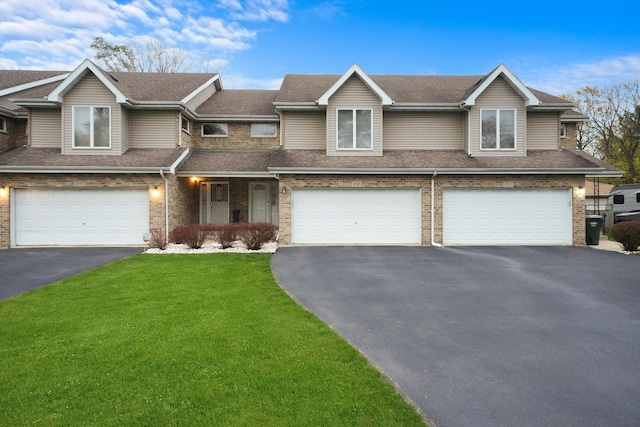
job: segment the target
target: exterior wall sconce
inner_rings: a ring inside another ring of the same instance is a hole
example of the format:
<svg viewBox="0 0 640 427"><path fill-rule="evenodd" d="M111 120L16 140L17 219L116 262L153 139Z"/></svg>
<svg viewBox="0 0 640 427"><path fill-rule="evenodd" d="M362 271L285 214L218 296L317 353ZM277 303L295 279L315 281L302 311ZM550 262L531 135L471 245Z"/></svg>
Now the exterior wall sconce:
<svg viewBox="0 0 640 427"><path fill-rule="evenodd" d="M0 187L0 197L4 197L8 196L9 192L9 190L8 186L2 186L4 187Z"/></svg>
<svg viewBox="0 0 640 427"><path fill-rule="evenodd" d="M191 178L191 182L195 184L199 183L202 180L198 177L194 177L196 176L192 177Z"/></svg>
<svg viewBox="0 0 640 427"><path fill-rule="evenodd" d="M286 192L286 188L284 185L281 189L281 193L285 194Z"/></svg>
<svg viewBox="0 0 640 427"><path fill-rule="evenodd" d="M580 196L584 196L585 194L585 188L583 187L578 187L577 194Z"/></svg>
<svg viewBox="0 0 640 427"><path fill-rule="evenodd" d="M152 186L151 192L154 197L158 197L160 193L159 187L157 186Z"/></svg>

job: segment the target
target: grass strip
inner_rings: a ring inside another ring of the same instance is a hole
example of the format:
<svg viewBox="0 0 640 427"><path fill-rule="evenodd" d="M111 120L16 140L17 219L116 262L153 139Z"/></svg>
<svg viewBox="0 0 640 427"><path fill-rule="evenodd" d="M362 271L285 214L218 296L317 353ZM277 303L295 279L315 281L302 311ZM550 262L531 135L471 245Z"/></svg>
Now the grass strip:
<svg viewBox="0 0 640 427"><path fill-rule="evenodd" d="M360 354L321 321L291 300L272 278L268 254L213 254L205 255L138 255L0 302L0 425L73 426L101 425L270 426L424 426L422 418Z"/></svg>

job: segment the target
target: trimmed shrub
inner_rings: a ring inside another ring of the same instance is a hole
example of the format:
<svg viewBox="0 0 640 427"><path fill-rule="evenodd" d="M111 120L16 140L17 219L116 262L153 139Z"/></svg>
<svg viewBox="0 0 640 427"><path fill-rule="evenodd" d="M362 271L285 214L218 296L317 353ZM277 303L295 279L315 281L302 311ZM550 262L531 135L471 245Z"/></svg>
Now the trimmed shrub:
<svg viewBox="0 0 640 427"><path fill-rule="evenodd" d="M180 225L175 228L171 234L171 240L176 243L185 243L189 248L196 249L201 248L204 243L212 234L215 227L211 224L192 224L188 225Z"/></svg>
<svg viewBox="0 0 640 427"><path fill-rule="evenodd" d="M165 250L168 243L167 235L162 230L157 228L150 229L150 233L149 248L157 248L161 250Z"/></svg>
<svg viewBox="0 0 640 427"><path fill-rule="evenodd" d="M625 251L637 251L640 246L640 221L624 221L614 224L611 230L611 236L617 241L623 245Z"/></svg>
<svg viewBox="0 0 640 427"><path fill-rule="evenodd" d="M238 224L237 233L237 238L245 244L249 250L260 250L264 244L274 239L276 234L274 225L269 223L245 223L243 224Z"/></svg>
<svg viewBox="0 0 640 427"><path fill-rule="evenodd" d="M232 247L233 242L237 239L237 234L238 228L243 224L231 223L226 224L222 224L218 226L215 233L215 237L222 249L226 249Z"/></svg>

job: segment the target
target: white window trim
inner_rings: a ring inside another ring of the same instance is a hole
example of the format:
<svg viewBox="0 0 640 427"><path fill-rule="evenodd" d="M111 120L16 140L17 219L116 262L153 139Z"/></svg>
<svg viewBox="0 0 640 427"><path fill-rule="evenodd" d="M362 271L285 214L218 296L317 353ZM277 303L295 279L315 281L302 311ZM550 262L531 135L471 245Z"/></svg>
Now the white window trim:
<svg viewBox="0 0 640 427"><path fill-rule="evenodd" d="M112 149L112 115L111 106L103 105L78 105L76 106L72 106L72 127L71 131L72 141L72 149L76 149L81 150L85 149L96 150L108 150ZM88 147L76 146L75 139L75 108L90 108L90 117L93 118L93 108L107 108L109 112L109 143L108 147L94 147L94 131L93 122L91 122L89 141L90 145Z"/></svg>
<svg viewBox="0 0 640 427"><path fill-rule="evenodd" d="M254 138L276 138L278 135L278 127L276 123L251 123L251 137ZM255 135L253 132L254 125L273 125L274 127L274 134L272 135Z"/></svg>
<svg viewBox="0 0 640 427"><path fill-rule="evenodd" d="M566 138L567 136L567 129L566 124L562 123L561 125L560 123L560 138Z"/></svg>
<svg viewBox="0 0 640 427"><path fill-rule="evenodd" d="M517 109L501 108L489 108L485 109L480 109L480 134L479 143L481 151L517 151L518 144L517 143ZM514 148L500 148L500 111L514 111ZM482 121L483 111L496 111L496 148L482 148Z"/></svg>
<svg viewBox="0 0 640 427"><path fill-rule="evenodd" d="M356 107L352 108L336 108L335 119L336 134L335 139L336 151L372 151L374 143L373 141L374 137L373 130L373 109L369 108L359 108ZM355 112L360 110L365 111L370 111L371 117L370 125L371 145L369 148L357 148L356 131L356 121ZM339 125L339 111L352 111L353 119L353 148L340 148L338 139Z"/></svg>
<svg viewBox="0 0 640 427"><path fill-rule="evenodd" d="M4 133L8 133L7 130L7 121L5 117L0 117L0 132Z"/></svg>
<svg viewBox="0 0 640 427"><path fill-rule="evenodd" d="M181 124L180 122L181 131L183 131L187 133L187 134L191 134L191 124L190 120L186 117L182 115L180 116ZM183 126L183 121L186 121L187 125L187 126L186 130Z"/></svg>
<svg viewBox="0 0 640 427"><path fill-rule="evenodd" d="M202 123L201 128L201 136L207 138L227 138L228 136L228 123L224 123L220 122L219 123L213 122L210 122L206 123ZM207 125L223 125L226 129L226 134L222 135L204 134L204 126Z"/></svg>

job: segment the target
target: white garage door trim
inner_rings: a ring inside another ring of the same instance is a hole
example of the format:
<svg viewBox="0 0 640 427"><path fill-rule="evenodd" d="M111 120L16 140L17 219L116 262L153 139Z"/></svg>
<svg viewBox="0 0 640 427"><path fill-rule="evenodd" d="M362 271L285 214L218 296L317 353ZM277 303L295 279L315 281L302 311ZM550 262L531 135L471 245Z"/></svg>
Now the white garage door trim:
<svg viewBox="0 0 640 427"><path fill-rule="evenodd" d="M113 245L143 245L142 235L149 230L149 194L147 189L69 189L32 188L28 189L15 189L12 206L12 246L46 246L55 245L78 246Z"/></svg>
<svg viewBox="0 0 640 427"><path fill-rule="evenodd" d="M350 188L344 189L310 188L292 189L291 202L291 232L293 244L378 244L382 245L401 244L419 245L421 241L421 196L419 188Z"/></svg>
<svg viewBox="0 0 640 427"><path fill-rule="evenodd" d="M572 245L572 189L445 189L443 195L443 240L445 245Z"/></svg>

